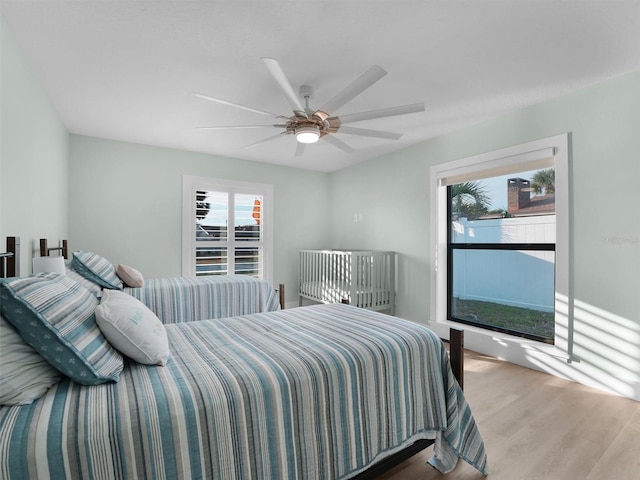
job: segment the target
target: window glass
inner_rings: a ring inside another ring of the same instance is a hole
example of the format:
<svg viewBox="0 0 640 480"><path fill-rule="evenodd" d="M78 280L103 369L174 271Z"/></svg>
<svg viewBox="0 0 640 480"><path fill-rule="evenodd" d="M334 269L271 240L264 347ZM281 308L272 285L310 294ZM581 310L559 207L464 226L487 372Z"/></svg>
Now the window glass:
<svg viewBox="0 0 640 480"><path fill-rule="evenodd" d="M555 242L555 177L553 168L537 170L476 180L456 184L449 186L451 241L455 243L531 243ZM522 221L503 222L503 219L517 219ZM546 227L529 227L543 223ZM532 219L528 222L521 219Z"/></svg>
<svg viewBox="0 0 640 480"><path fill-rule="evenodd" d="M196 241L227 241L227 228L229 221L229 195L227 192L205 191L200 190L196 192Z"/></svg>
<svg viewBox="0 0 640 480"><path fill-rule="evenodd" d="M184 175L183 180L183 232L182 255L183 275L191 276L240 274L253 276L271 281L273 249L272 209L273 187L267 184L258 184Z"/></svg>
<svg viewBox="0 0 640 480"><path fill-rule="evenodd" d="M227 247L196 247L196 276L215 275L226 275L228 272L228 262Z"/></svg>
<svg viewBox="0 0 640 480"><path fill-rule="evenodd" d="M261 237L261 231L262 209L263 197L258 195L236 194L234 198L235 220L235 239L238 241L259 241Z"/></svg>
<svg viewBox="0 0 640 480"><path fill-rule="evenodd" d="M243 274L250 275L262 278L262 267L263 263L262 258L262 247L235 247L235 274Z"/></svg>
<svg viewBox="0 0 640 480"><path fill-rule="evenodd" d="M448 318L454 320L550 343L554 341L555 243L555 199L554 168L546 168L516 174L478 179L448 186L448 270L449 274L448 303Z"/></svg>
<svg viewBox="0 0 640 480"><path fill-rule="evenodd" d="M453 263L454 267L450 308L450 317L457 320L550 343L554 337L554 293L555 251L503 250L453 250Z"/></svg>

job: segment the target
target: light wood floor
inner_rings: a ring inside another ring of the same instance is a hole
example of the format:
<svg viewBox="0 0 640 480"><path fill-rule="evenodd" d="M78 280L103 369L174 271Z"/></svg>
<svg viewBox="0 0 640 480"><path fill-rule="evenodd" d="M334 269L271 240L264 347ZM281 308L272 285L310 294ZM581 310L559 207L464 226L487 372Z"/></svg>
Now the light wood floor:
<svg viewBox="0 0 640 480"><path fill-rule="evenodd" d="M465 355L465 394L476 419L488 453L489 476L485 477L461 460L454 471L445 476L426 464L433 451L432 446L378 478L382 480L477 480L486 478L490 480L640 480L640 402L614 396L574 383L468 351Z"/></svg>

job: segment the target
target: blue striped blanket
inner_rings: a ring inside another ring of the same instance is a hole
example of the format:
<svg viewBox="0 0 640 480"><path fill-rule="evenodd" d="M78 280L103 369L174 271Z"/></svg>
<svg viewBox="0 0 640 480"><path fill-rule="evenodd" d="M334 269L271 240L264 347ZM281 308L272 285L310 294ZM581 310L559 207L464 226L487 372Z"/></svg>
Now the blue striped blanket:
<svg viewBox="0 0 640 480"><path fill-rule="evenodd" d="M419 438L435 438L435 455L431 462L443 472L452 470L460 457L486 474L486 454L476 424L462 393L453 376L443 344L430 330L411 322L342 304L313 306L223 319L166 325L172 356L165 367L128 363L118 382L84 387L65 379L32 405L0 408L0 479L292 479L319 480L348 478Z"/></svg>
<svg viewBox="0 0 640 480"><path fill-rule="evenodd" d="M278 294L269 282L246 275L229 275L225 276L209 276L148 279L142 288L125 287L124 291L138 299L153 311L163 323L177 323L198 320L220 318L263 312L274 311L280 309Z"/></svg>

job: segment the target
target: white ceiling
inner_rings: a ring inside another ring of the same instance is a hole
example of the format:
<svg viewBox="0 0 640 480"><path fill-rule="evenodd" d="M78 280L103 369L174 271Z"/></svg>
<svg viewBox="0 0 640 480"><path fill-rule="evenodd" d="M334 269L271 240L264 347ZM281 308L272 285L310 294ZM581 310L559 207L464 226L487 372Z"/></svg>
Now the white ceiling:
<svg viewBox="0 0 640 480"><path fill-rule="evenodd" d="M46 90L65 127L73 133L324 171L333 171L631 71L640 70L640 1L399 1L385 0L227 1L1 0L2 13ZM295 89L304 83L314 86L316 97L311 106L318 107L376 63L389 74L338 111L345 114L425 101L426 112L354 123L353 126L403 133L400 141L337 134L357 151L347 155L324 141L307 147L303 157L294 157L295 139L288 135L250 149L242 147L278 132L274 129L202 131L197 126L265 123L263 116L193 97L194 91L264 110L291 115L288 103L261 60L261 56L277 58Z"/></svg>

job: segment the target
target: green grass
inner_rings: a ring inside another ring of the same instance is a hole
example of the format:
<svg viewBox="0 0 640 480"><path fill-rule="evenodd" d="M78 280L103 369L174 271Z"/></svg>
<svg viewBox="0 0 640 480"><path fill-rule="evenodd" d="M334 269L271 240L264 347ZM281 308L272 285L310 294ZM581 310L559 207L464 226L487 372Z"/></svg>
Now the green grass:
<svg viewBox="0 0 640 480"><path fill-rule="evenodd" d="M453 298L453 312L455 317L488 325L543 337L549 339L554 339L554 312L545 312L488 302L472 300L464 300Z"/></svg>

